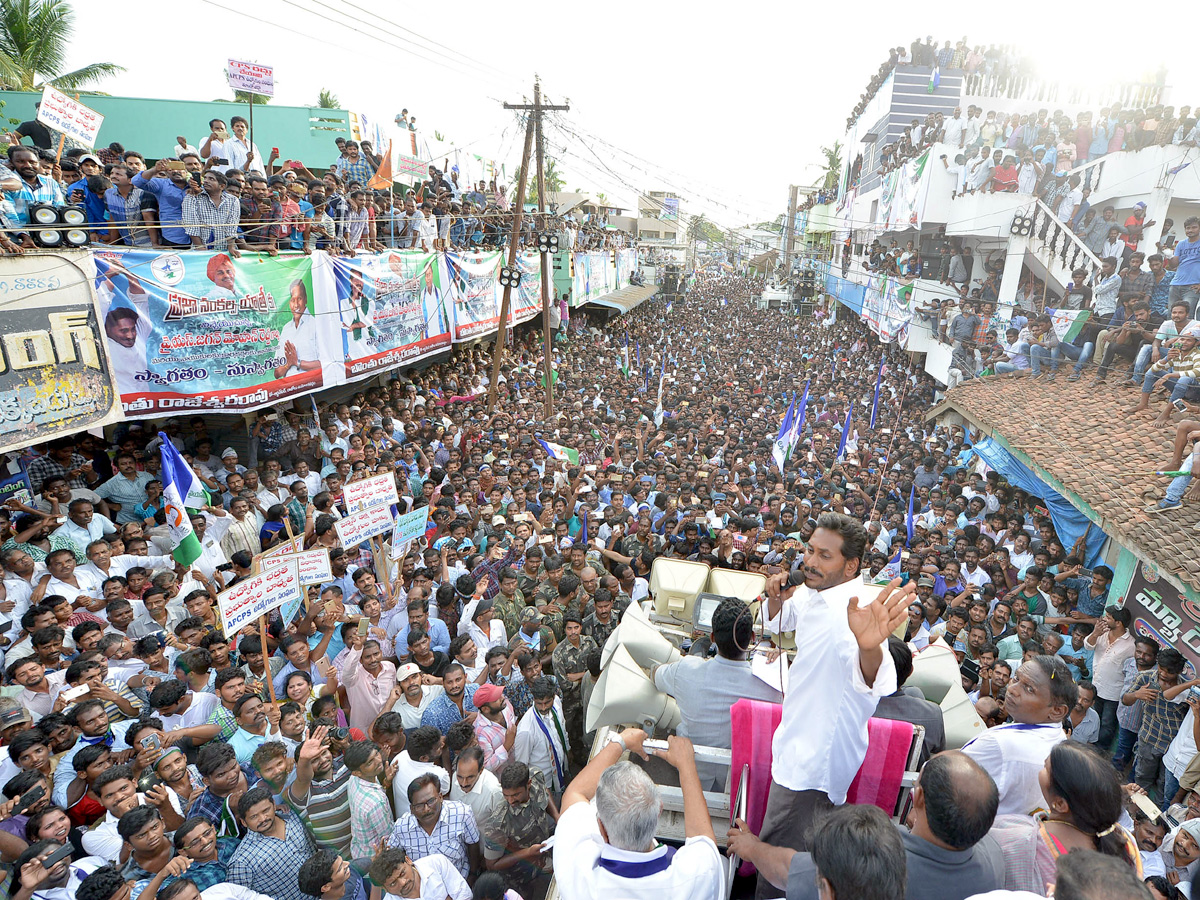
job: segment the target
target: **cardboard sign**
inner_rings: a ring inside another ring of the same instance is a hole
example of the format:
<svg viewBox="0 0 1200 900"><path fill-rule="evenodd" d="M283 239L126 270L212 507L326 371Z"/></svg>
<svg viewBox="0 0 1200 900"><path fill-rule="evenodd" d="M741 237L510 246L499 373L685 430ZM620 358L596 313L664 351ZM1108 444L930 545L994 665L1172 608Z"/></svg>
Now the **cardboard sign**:
<svg viewBox="0 0 1200 900"><path fill-rule="evenodd" d="M398 504L399 500L394 476L386 473L368 479L347 483L344 487L344 499L349 513L355 513L378 506Z"/></svg>
<svg viewBox="0 0 1200 900"><path fill-rule="evenodd" d="M255 63L230 59L228 63L227 73L229 85L234 89L270 97L274 96L273 77L273 68Z"/></svg>
<svg viewBox="0 0 1200 900"><path fill-rule="evenodd" d="M334 524L343 546L348 549L357 545L374 536L388 532L392 528L393 520L388 506L378 506L340 519Z"/></svg>
<svg viewBox="0 0 1200 900"><path fill-rule="evenodd" d="M428 518L431 508L426 506L397 517L394 524L391 540L391 556L393 560L401 558L407 553L408 545L414 540L424 535L427 526Z"/></svg>
<svg viewBox="0 0 1200 900"><path fill-rule="evenodd" d="M218 595L218 605L224 633L231 638L243 627L284 604L305 596L299 579L298 564L293 558L258 575L250 577Z"/></svg>
<svg viewBox="0 0 1200 900"><path fill-rule="evenodd" d="M291 560L297 560L300 580L301 585L323 584L333 579L328 549L323 548L313 550L276 556L263 559L263 569L272 568L284 564Z"/></svg>
<svg viewBox="0 0 1200 900"><path fill-rule="evenodd" d="M44 89L37 113L36 120L78 142L88 147L94 147L104 116L91 109L52 87L47 85Z"/></svg>

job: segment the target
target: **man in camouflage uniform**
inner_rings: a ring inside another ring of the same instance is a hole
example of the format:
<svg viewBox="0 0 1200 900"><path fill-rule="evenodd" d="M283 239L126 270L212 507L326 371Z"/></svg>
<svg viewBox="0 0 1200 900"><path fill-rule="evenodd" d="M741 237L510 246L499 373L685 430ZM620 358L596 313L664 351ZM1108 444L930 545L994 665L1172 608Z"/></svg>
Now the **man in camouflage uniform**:
<svg viewBox="0 0 1200 900"><path fill-rule="evenodd" d="M588 655L598 649L593 639L582 634L582 621L578 615L569 613L564 618L565 637L557 646L553 653L554 671L561 687L565 725L570 743L572 760L579 769L586 765L587 750L583 738L584 711L581 699L581 683L587 671Z"/></svg>
<svg viewBox="0 0 1200 900"><path fill-rule="evenodd" d="M614 604L613 597L610 591L600 587L595 593L593 611L582 620L582 628L583 634L590 638L597 647L603 648L609 637L616 628L618 623L617 617L614 612Z"/></svg>
<svg viewBox="0 0 1200 900"><path fill-rule="evenodd" d="M534 607L525 607L520 614L520 626L510 639L509 646L510 653L519 649L525 649L541 660L543 667L551 665L552 654L557 642L552 629L543 624L544 618Z"/></svg>
<svg viewBox="0 0 1200 900"><path fill-rule="evenodd" d="M527 601L545 615L550 608L551 622L555 622L553 617L556 612L561 615L561 610L551 609L558 604L559 592L558 588L565 571L561 557L551 556L544 561L544 580L540 581L531 597L527 592L525 596L531 598Z"/></svg>
<svg viewBox="0 0 1200 900"><path fill-rule="evenodd" d="M544 606L537 607L543 616L543 623L552 630L557 641L563 640L563 616L567 613L582 614L580 603L584 593L577 575L565 570L558 582L556 596Z"/></svg>
<svg viewBox="0 0 1200 900"><path fill-rule="evenodd" d="M517 574L519 590L524 597L531 597L537 589L541 581L545 576L544 569L542 565L543 553L541 547L535 546L527 552L522 566Z"/></svg>
<svg viewBox="0 0 1200 900"><path fill-rule="evenodd" d="M541 845L555 832L555 821L551 812L554 808L540 771L531 771L526 764L514 760L507 763L498 774L505 802L496 805L480 827L484 842L484 855L490 869L504 872L508 884L524 897L542 897L548 888L552 870L551 853L543 853Z"/></svg>
<svg viewBox="0 0 1200 900"><path fill-rule="evenodd" d="M516 634L520 626L520 612L526 605L523 594L518 588L518 579L517 572L511 568L506 568L500 572L499 585L499 592L493 599L493 606L494 618L499 618L504 624L506 632L510 637Z"/></svg>

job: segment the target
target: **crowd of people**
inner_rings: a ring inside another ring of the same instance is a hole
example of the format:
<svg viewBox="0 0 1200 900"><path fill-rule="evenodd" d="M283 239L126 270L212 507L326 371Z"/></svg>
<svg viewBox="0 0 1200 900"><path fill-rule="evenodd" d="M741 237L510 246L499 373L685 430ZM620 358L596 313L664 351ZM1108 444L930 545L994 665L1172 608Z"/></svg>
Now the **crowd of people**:
<svg viewBox="0 0 1200 900"><path fill-rule="evenodd" d="M964 432L925 421L939 387L895 345L881 345L861 323L797 319L757 308L761 279L703 276L671 307L657 301L600 327L576 318L555 337L557 417L544 422L539 331L517 332L502 364L495 409L485 406L490 355L477 345L341 399L260 413L247 434L230 416L123 423L103 439L84 433L35 448L24 461L32 495L0 510L6 696L0 699L0 850L18 900L112 900L368 898L541 898L554 876L561 898L722 896L721 861L701 791L725 789L725 771L695 761L690 743L730 747L729 702L747 696L783 702L766 821L758 838L739 821L729 846L760 869L759 895L900 898L961 898L1001 887L1067 896L1079 878L1160 879L1157 896L1172 899L1200 865L1194 681L1178 651L1133 634L1106 567L1085 568L1084 538L1062 541L1041 500L976 467ZM784 695L750 672L751 616L742 600L725 599L683 660L652 672L654 683L677 698L683 724L663 750L632 729L594 753L583 715L600 673L600 651L628 607L648 601L650 571L659 557L765 574L767 632L795 632L797 649ZM868 806L837 809L864 754L868 715L926 724L927 757L907 831ZM291 539L329 553L331 580L313 587L291 622L279 613L226 635L215 599ZM347 484L382 473L395 477L400 511L429 507L426 536L398 559L338 540ZM933 644L948 646L987 730L961 752L945 750L940 708L903 690L915 653ZM175 563L162 490L161 447L169 441L209 490L209 506L189 511L202 553L187 567ZM673 768L684 799L687 842L676 853L654 842L660 798L644 767L619 760L625 750ZM804 394L806 417L782 470L772 455L785 408ZM894 564L901 570L872 605L847 600ZM1152 816L1127 801L1137 791L1167 811ZM959 337L967 311L947 326Z"/></svg>
<svg viewBox="0 0 1200 900"><path fill-rule="evenodd" d="M1055 102L1062 85L1058 80L1039 79L1036 75L1036 60L1019 45L978 45L971 47L966 36L952 44L948 39L940 45L928 35L923 42L917 37L907 49L903 44L888 50L888 58L872 77L846 122L847 130L851 127L898 66L915 66L932 69L936 67L941 72L961 72L964 80L964 93L969 95L1028 99L1034 102ZM1081 83L1067 86L1065 100L1072 103L1086 102L1095 95L1110 95L1123 104L1148 107L1158 103L1165 85L1166 69L1160 67L1156 72L1147 75L1143 81L1118 84Z"/></svg>
<svg viewBox="0 0 1200 900"><path fill-rule="evenodd" d="M512 228L509 191L495 180L468 183L448 161L428 167L428 177L409 188L375 178L384 162L368 142L336 138L337 157L314 171L298 160L280 159L278 147L265 157L250 138L247 120L235 115L228 121L214 117L197 147L179 135L171 156L148 160L145 154L115 142L93 153L79 147L57 153L49 130L37 120L20 124L8 138L7 165L0 164L0 249L13 254L45 244L34 240L40 230L30 219L29 207L40 204L81 206L91 242L146 249L218 250L236 256L244 252L310 252L320 249L336 256L389 249L449 250L496 249L507 245ZM533 247L538 231L556 232L565 250L613 249L632 245L628 234L572 214L526 216L522 223L519 246Z"/></svg>

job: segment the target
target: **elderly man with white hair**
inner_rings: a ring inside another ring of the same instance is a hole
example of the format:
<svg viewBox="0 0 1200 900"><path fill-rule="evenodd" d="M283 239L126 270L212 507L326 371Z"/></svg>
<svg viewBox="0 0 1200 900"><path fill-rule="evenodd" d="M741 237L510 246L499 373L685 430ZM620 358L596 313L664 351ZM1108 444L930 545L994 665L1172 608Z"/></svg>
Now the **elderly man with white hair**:
<svg viewBox="0 0 1200 900"><path fill-rule="evenodd" d="M719 900L727 895L722 864L697 771L692 744L687 738L671 735L667 749L650 751L676 768L683 797L685 844L677 849L656 843L655 836L662 804L657 788L647 773L632 762L619 761L625 749L647 759L643 744L648 736L641 729L630 729L612 737L565 790L552 850L557 889L562 900L597 900L616 896L625 900L677 898L692 900Z"/></svg>

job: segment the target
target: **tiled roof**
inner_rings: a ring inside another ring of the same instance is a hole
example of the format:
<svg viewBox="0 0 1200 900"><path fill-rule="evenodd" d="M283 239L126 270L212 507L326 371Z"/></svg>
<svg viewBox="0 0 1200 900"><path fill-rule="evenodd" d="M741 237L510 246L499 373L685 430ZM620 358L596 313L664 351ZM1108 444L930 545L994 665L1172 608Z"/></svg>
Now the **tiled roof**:
<svg viewBox="0 0 1200 900"><path fill-rule="evenodd" d="M1090 369L1080 382L1070 383L1061 375L1050 384L1041 379L985 378L965 382L947 393L944 405L957 409L969 420L1000 436L1085 502L1101 519L1101 526L1111 537L1193 589L1200 590L1200 539L1193 527L1200 518L1200 504L1184 502L1182 508L1161 514L1148 514L1144 508L1162 497L1170 479L1152 476L1133 476L1128 473L1169 469L1177 417L1167 429L1155 429L1152 424L1164 401L1158 391L1149 411L1126 417L1123 412L1137 402L1141 390L1118 386L1124 373L1113 370L1106 384L1092 389Z"/></svg>

